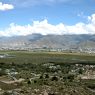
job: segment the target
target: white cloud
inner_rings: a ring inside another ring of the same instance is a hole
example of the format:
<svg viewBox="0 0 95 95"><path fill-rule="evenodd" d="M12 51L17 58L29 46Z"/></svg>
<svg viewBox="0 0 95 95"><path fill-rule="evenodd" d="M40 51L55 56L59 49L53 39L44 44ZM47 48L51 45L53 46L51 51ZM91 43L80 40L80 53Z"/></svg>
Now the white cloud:
<svg viewBox="0 0 95 95"><path fill-rule="evenodd" d="M56 25L55 25L48 23L48 21L46 19L42 21L33 21L33 24L30 24L23 26L15 24L14 23L10 24L10 26L2 31L0 31L0 36L7 36L22 35L28 35L34 33L40 33L44 35L51 34L56 34L60 35L65 34L95 34L95 14L92 14L92 15L88 17L89 21L88 23L84 23L80 22L81 23L76 23L75 25L69 26L71 25L66 25L62 23L60 23Z"/></svg>
<svg viewBox="0 0 95 95"><path fill-rule="evenodd" d="M10 4L3 4L1 1L0 3L0 10L3 11L14 9L14 6Z"/></svg>
<svg viewBox="0 0 95 95"><path fill-rule="evenodd" d="M95 15L94 13L91 17L91 21L94 25L95 23Z"/></svg>

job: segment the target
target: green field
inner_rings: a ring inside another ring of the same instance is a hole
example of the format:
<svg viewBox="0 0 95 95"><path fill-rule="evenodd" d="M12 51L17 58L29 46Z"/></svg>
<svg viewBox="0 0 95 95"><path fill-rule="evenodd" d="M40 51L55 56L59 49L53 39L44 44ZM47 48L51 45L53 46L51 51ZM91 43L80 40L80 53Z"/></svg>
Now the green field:
<svg viewBox="0 0 95 95"><path fill-rule="evenodd" d="M9 63L13 62L17 64L26 63L46 63L50 62L57 63L85 63L94 64L95 62L95 56L94 54L90 55L92 54L88 54L84 53L86 54L80 53L71 53L57 52L33 52L29 51L31 52L27 51L0 51L0 54L7 54L15 56L12 58L0 58L0 63L6 62Z"/></svg>

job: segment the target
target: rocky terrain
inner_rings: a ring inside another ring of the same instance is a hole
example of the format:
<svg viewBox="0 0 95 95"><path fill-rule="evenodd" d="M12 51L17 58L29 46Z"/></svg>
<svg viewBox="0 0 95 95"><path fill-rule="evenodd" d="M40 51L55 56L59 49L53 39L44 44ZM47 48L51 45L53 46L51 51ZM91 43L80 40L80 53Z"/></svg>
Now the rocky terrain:
<svg viewBox="0 0 95 95"><path fill-rule="evenodd" d="M24 51L12 51L8 50L10 51L0 51L0 95L95 95L95 54L77 53L73 53L55 52L42 52Z"/></svg>

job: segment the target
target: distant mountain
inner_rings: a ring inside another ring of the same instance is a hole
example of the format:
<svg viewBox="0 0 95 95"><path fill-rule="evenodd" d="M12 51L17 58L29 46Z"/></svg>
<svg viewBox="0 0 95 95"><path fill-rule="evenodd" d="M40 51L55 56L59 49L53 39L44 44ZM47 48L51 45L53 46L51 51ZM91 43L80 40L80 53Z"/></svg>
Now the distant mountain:
<svg viewBox="0 0 95 95"><path fill-rule="evenodd" d="M88 34L84 35L86 34L82 35L46 35L36 34L37 33L25 36L21 36L7 37L1 37L0 40L0 49L9 49L7 48L11 49L9 48L14 49L27 49L42 48L58 49L67 50L79 50L83 51L81 50L85 51L86 50L91 51L93 50L94 52L95 46L95 35L86 35Z"/></svg>

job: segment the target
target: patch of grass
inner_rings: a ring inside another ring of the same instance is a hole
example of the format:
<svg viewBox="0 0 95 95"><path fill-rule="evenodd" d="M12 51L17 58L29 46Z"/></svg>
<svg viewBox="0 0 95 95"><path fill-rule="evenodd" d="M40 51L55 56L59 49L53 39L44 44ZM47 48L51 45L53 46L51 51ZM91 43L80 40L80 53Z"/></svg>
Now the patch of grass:
<svg viewBox="0 0 95 95"><path fill-rule="evenodd" d="M0 51L0 53L4 53L4 54L6 53L11 55L15 55L15 57L11 58L0 58L0 63L11 63L13 62L17 64L28 63L38 63L36 64L41 63L46 63L50 62L55 63L77 63L81 64L85 63L90 64L95 64L95 55L82 54L80 53L81 54L77 53L64 53L50 52L41 52L43 53L39 52L35 52L23 51Z"/></svg>

